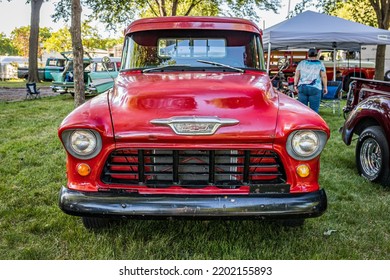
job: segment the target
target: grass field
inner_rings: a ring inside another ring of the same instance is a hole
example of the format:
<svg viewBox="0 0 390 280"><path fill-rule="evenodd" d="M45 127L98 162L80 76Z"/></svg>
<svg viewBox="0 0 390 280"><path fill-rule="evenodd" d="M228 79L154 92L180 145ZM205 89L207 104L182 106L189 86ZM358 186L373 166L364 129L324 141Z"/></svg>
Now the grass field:
<svg viewBox="0 0 390 280"><path fill-rule="evenodd" d="M390 259L390 190L368 182L357 175L354 160L354 144L348 148L343 143L337 129L343 124L343 119L327 109L321 113L331 128L332 135L322 155L320 182L328 196L328 210L322 217L307 220L303 228L285 228L276 223L256 221L200 221L184 220L154 221L134 220L121 223L111 228L99 231L86 231L79 218L64 214L58 207L58 193L61 186L66 184L65 165L65 153L57 136L57 128L61 121L73 109L73 100L67 94L30 101L0 103L0 259L76 259L106 259L179 259L183 260L204 259L264 259L281 260L374 259Z"/></svg>

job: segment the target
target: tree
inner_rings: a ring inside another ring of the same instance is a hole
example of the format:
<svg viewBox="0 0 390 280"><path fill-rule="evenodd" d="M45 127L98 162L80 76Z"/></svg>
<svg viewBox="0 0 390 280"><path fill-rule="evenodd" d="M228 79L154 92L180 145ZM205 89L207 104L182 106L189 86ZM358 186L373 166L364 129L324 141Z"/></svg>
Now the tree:
<svg viewBox="0 0 390 280"><path fill-rule="evenodd" d="M118 39L104 38L102 37L101 33L98 29L97 27L94 27L90 25L88 21L84 21L82 24L81 29L83 41L83 45L85 49L106 49L111 47L117 43L118 43ZM122 42L122 37L121 40Z"/></svg>
<svg viewBox="0 0 390 280"><path fill-rule="evenodd" d="M390 0L370 0L371 6L373 7L377 17L378 27L384 29L388 30L389 29L390 21ZM384 63L385 59L386 45L378 45L377 47L376 58L376 69L375 71L376 75L376 79L384 80Z"/></svg>
<svg viewBox="0 0 390 280"><path fill-rule="evenodd" d="M5 34L4 33L0 33L0 55L18 55L18 51L14 46L10 38L7 38Z"/></svg>
<svg viewBox="0 0 390 280"><path fill-rule="evenodd" d="M28 53L29 59L28 82L39 82L38 69L38 51L39 35L39 31L40 11L42 4L45 0L26 0L26 4L31 3L31 12L30 25L31 27L29 35L29 49ZM10 2L13 0L8 0L6 1Z"/></svg>
<svg viewBox="0 0 390 280"><path fill-rule="evenodd" d="M29 38L29 63L28 78L28 82L39 82L38 67L38 54L39 32L40 10L44 0L30 0L31 6L31 15L30 26L31 26Z"/></svg>
<svg viewBox="0 0 390 280"><path fill-rule="evenodd" d="M84 54L81 35L81 18L82 8L80 0L72 0L71 13L71 32L73 52L73 58L74 80L74 86L75 92L74 101L75 107L79 106L85 102L85 88L84 77L83 60Z"/></svg>
<svg viewBox="0 0 390 280"><path fill-rule="evenodd" d="M22 27L16 28L11 32L11 36L10 36L14 46L17 50L19 55L22 56L28 56L29 50L29 45L30 27L28 26L24 26Z"/></svg>
<svg viewBox="0 0 390 280"><path fill-rule="evenodd" d="M66 26L52 33L50 37L44 43L44 49L49 52L53 51L56 52L61 52L69 50L72 48L72 42L71 35L69 29L70 28Z"/></svg>
<svg viewBox="0 0 390 280"><path fill-rule="evenodd" d="M30 26L21 26L23 27L15 28L11 33L11 39L13 46L17 49L17 53L22 56L29 56L29 50L30 30ZM51 29L46 27L42 27L44 28L39 28L39 42L43 44L51 35ZM38 47L38 52L37 54L40 58L42 55L43 49L41 44L39 44Z"/></svg>
<svg viewBox="0 0 390 280"><path fill-rule="evenodd" d="M162 16L174 16L179 15L186 16L201 15L205 16L220 15L236 16L258 20L259 18L255 9L266 10L272 10L276 12L280 5L280 0L252 0L248 1L238 0L81 0L84 6L89 8L93 11L91 16L100 21L107 24L107 27L114 29L118 28L119 23L123 29L123 24L129 24L131 20L139 17ZM69 9L71 0L62 0L56 4L56 12L55 19L66 18L70 17Z"/></svg>
<svg viewBox="0 0 390 280"><path fill-rule="evenodd" d="M361 0L357 1L336 2L334 5L330 6L325 10L328 14L340 17L349 20L360 23L375 27L378 26L376 17L375 12L373 8L370 4L369 0Z"/></svg>
<svg viewBox="0 0 390 280"><path fill-rule="evenodd" d="M103 38L97 27L93 27L89 25L89 22L83 22L81 27L81 31L83 43L83 47L86 49L106 49L110 48L119 43L123 40L122 38L118 39L112 38ZM44 49L47 51L61 52L73 49L72 48L72 41L70 32L69 27L66 26L52 33L51 34L50 38L44 41Z"/></svg>
<svg viewBox="0 0 390 280"><path fill-rule="evenodd" d="M301 12L310 6L315 5L318 9L323 11L328 14L334 15L357 22L387 30L390 28L390 0L322 0L318 1L308 0L303 0L298 4L297 4L291 16ZM379 80L384 80L384 63L385 59L386 45L377 45L376 60L375 78Z"/></svg>

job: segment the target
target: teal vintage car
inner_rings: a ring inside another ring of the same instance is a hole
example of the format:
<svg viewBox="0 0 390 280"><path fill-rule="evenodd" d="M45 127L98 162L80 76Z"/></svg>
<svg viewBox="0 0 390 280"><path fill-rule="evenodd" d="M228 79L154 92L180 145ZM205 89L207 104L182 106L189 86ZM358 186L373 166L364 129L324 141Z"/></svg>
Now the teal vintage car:
<svg viewBox="0 0 390 280"><path fill-rule="evenodd" d="M61 55L65 58L66 62L63 72L51 73L53 79L51 87L54 92L58 92L62 94L69 93L74 96L73 66L73 51L61 52ZM84 81L86 85L86 91L88 91L88 75L90 72L90 66L93 60L91 56L86 52L84 52L85 56L83 60L84 77ZM88 93L90 92L85 92Z"/></svg>
<svg viewBox="0 0 390 280"><path fill-rule="evenodd" d="M99 94L104 92L112 88L114 84L115 79L118 75L119 70L121 65L121 58L117 57L111 57L109 58L105 57L103 58L93 58L90 67L90 71L88 74L88 91L95 94Z"/></svg>

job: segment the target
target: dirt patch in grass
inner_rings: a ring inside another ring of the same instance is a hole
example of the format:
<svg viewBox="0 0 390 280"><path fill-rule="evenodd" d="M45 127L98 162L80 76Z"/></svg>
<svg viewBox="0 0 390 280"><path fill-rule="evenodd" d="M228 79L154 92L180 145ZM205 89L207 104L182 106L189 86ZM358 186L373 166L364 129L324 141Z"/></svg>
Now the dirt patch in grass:
<svg viewBox="0 0 390 280"><path fill-rule="evenodd" d="M24 88L14 88L0 87L0 102L18 101L23 100L26 98L26 89ZM41 97L52 96L59 95L59 93L53 92L51 88L49 87L40 87Z"/></svg>

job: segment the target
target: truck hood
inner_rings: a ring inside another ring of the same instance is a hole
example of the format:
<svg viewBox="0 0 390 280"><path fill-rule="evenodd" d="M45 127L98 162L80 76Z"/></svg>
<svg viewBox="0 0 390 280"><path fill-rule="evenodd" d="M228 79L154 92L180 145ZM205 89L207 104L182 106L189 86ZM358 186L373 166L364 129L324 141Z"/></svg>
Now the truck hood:
<svg viewBox="0 0 390 280"><path fill-rule="evenodd" d="M231 143L248 142L259 143L272 142L275 136L275 130L278 113L278 96L274 91L268 76L260 72L252 72L242 73L175 72L159 73L122 72L118 77L116 84L109 97L110 107L114 132L116 141L145 143L151 141L155 143L162 142L193 142L200 143L205 142L216 143L227 142Z"/></svg>

